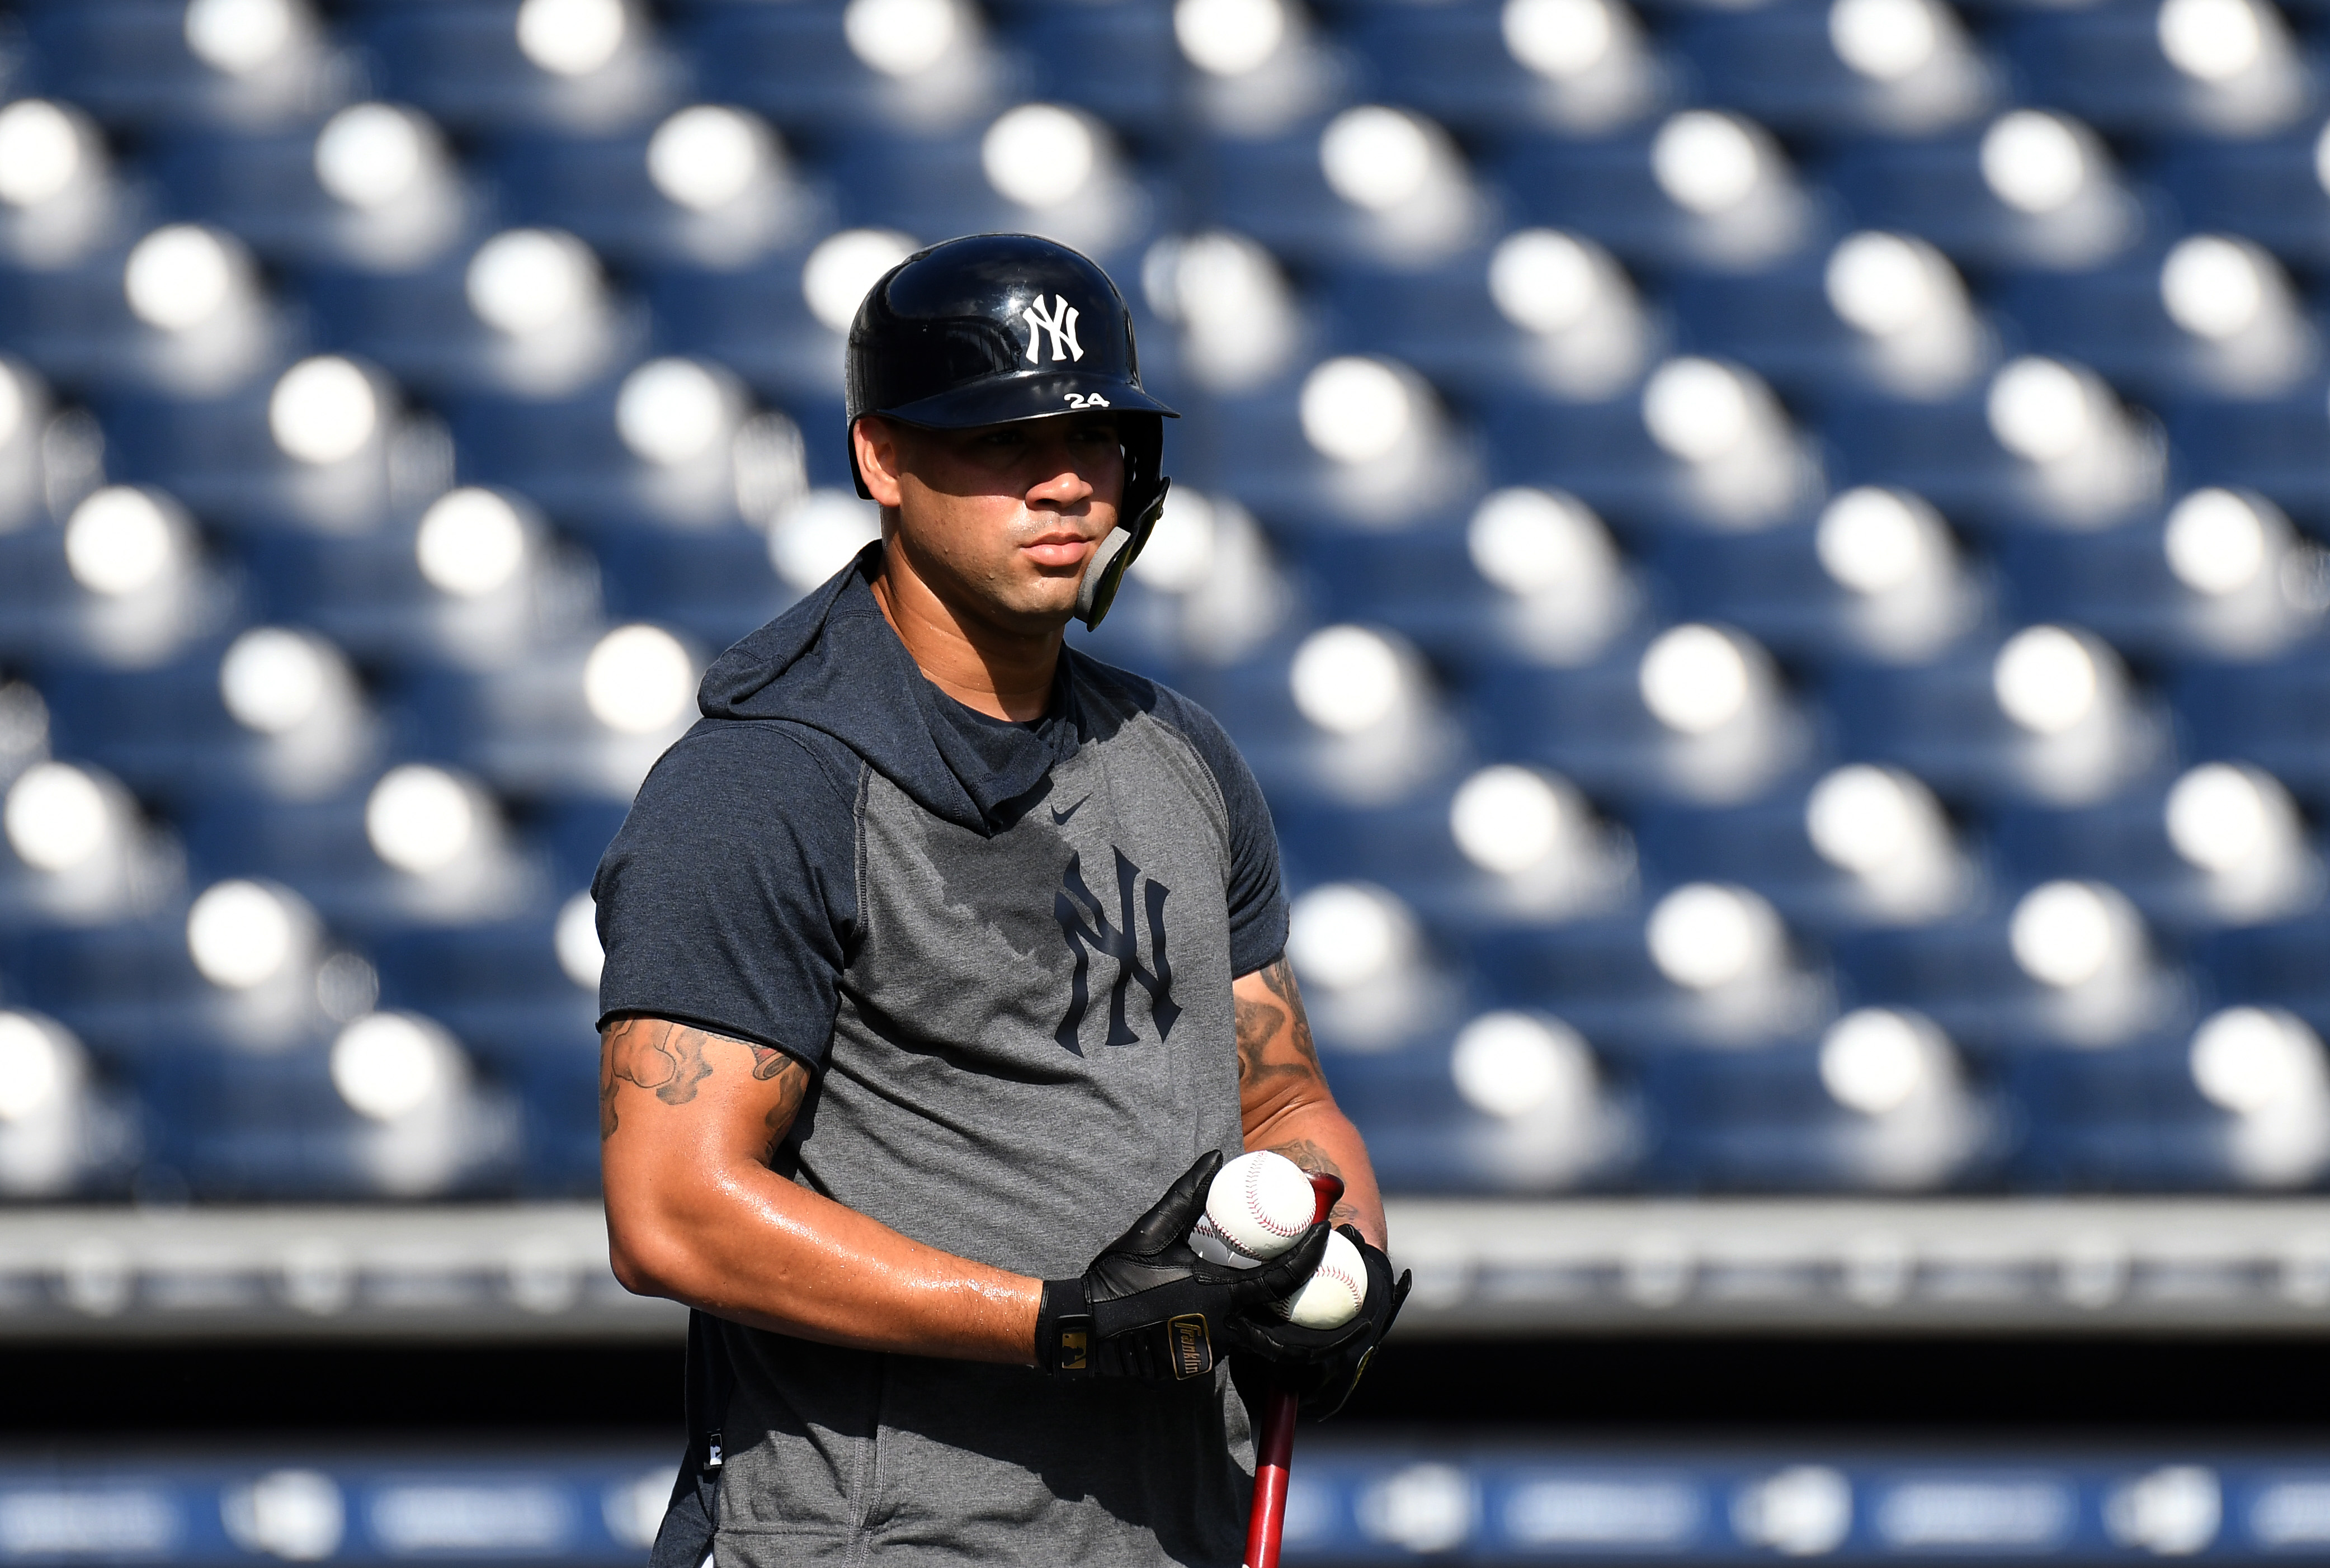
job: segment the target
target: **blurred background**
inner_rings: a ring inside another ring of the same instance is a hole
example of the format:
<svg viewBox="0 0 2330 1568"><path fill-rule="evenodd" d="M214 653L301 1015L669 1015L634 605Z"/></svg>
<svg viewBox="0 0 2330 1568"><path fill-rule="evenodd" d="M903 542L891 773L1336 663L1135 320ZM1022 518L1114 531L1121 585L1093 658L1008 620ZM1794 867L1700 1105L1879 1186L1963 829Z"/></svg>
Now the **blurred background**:
<svg viewBox="0 0 2330 1568"><path fill-rule="evenodd" d="M1335 1089L1374 1148L1416 1296L1352 1417L1303 1438L1288 1550L1302 1561L2330 1558L2330 1074L2321 813L2330 803L2330 392L2320 294L2330 259L2330 106L2319 0L16 0L0 29L0 1561L639 1563L677 1460L681 1313L615 1287L597 1205L592 867L713 655L834 571L876 528L843 456L839 336L870 280L917 245L980 229L1045 232L1100 259L1133 305L1149 383L1177 406L1168 515L1091 651L1180 686L1220 715L1268 789L1295 898L1292 943Z"/></svg>

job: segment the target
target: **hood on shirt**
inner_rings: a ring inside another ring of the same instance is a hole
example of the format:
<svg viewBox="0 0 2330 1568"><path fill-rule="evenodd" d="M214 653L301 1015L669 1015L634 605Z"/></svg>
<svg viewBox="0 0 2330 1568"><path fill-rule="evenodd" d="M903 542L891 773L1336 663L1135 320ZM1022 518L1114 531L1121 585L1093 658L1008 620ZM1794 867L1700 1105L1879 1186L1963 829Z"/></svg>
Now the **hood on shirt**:
<svg viewBox="0 0 2330 1568"><path fill-rule="evenodd" d="M1083 656L1065 648L1051 704L1044 719L1028 725L997 720L959 704L923 676L872 596L870 582L880 568L882 543L867 544L848 567L781 615L734 644L710 666L699 688L698 704L706 723L783 721L822 731L844 743L933 816L987 836L999 830L1018 815L1005 808L1040 787L1056 762L1073 753L1079 741L1068 661Z"/></svg>

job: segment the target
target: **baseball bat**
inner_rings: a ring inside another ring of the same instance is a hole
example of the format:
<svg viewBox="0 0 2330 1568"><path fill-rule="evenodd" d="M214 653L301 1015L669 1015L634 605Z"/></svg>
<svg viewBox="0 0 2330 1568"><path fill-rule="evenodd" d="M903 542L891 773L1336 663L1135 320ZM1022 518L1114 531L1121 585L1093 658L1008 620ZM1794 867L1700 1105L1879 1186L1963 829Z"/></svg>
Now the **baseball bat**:
<svg viewBox="0 0 2330 1568"><path fill-rule="evenodd" d="M1245 1557L1245 1568L1279 1568L1294 1430L1299 1406L1299 1393L1284 1378L1273 1374L1263 1402L1256 1442L1256 1468ZM1339 1176L1312 1172L1309 1176L1314 1194L1314 1223L1326 1221L1345 1187Z"/></svg>

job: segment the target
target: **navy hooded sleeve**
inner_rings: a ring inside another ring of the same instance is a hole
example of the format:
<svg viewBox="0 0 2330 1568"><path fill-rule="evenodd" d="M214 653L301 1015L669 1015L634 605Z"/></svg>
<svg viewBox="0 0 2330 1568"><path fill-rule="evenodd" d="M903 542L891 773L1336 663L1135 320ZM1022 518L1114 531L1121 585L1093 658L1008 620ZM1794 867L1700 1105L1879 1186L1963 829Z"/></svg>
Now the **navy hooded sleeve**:
<svg viewBox="0 0 2330 1568"><path fill-rule="evenodd" d="M1158 686L1159 715L1189 742L1209 770L1223 797L1228 822L1230 862L1227 897L1233 978L1240 978L1266 967L1283 953L1290 916L1282 882L1279 848L1270 811L1257 779L1219 723L1202 707L1170 689Z"/></svg>
<svg viewBox="0 0 2330 1568"><path fill-rule="evenodd" d="M665 1017L785 1051L817 1069L827 1055L856 911L856 760L822 756L818 738L781 723L703 723L672 748L650 773L598 869L592 890L605 962L600 987L601 1026L620 1015Z"/></svg>

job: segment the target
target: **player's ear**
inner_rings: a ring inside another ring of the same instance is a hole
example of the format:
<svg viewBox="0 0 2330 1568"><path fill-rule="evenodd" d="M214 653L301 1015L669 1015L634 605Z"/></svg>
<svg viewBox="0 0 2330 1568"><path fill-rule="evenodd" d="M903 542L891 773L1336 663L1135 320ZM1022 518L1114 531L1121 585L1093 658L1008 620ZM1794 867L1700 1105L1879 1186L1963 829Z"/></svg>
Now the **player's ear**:
<svg viewBox="0 0 2330 1568"><path fill-rule="evenodd" d="M874 414L861 417L851 429L851 440L859 472L873 500L882 508L896 508L902 504L901 475L903 470L897 430L888 421Z"/></svg>

